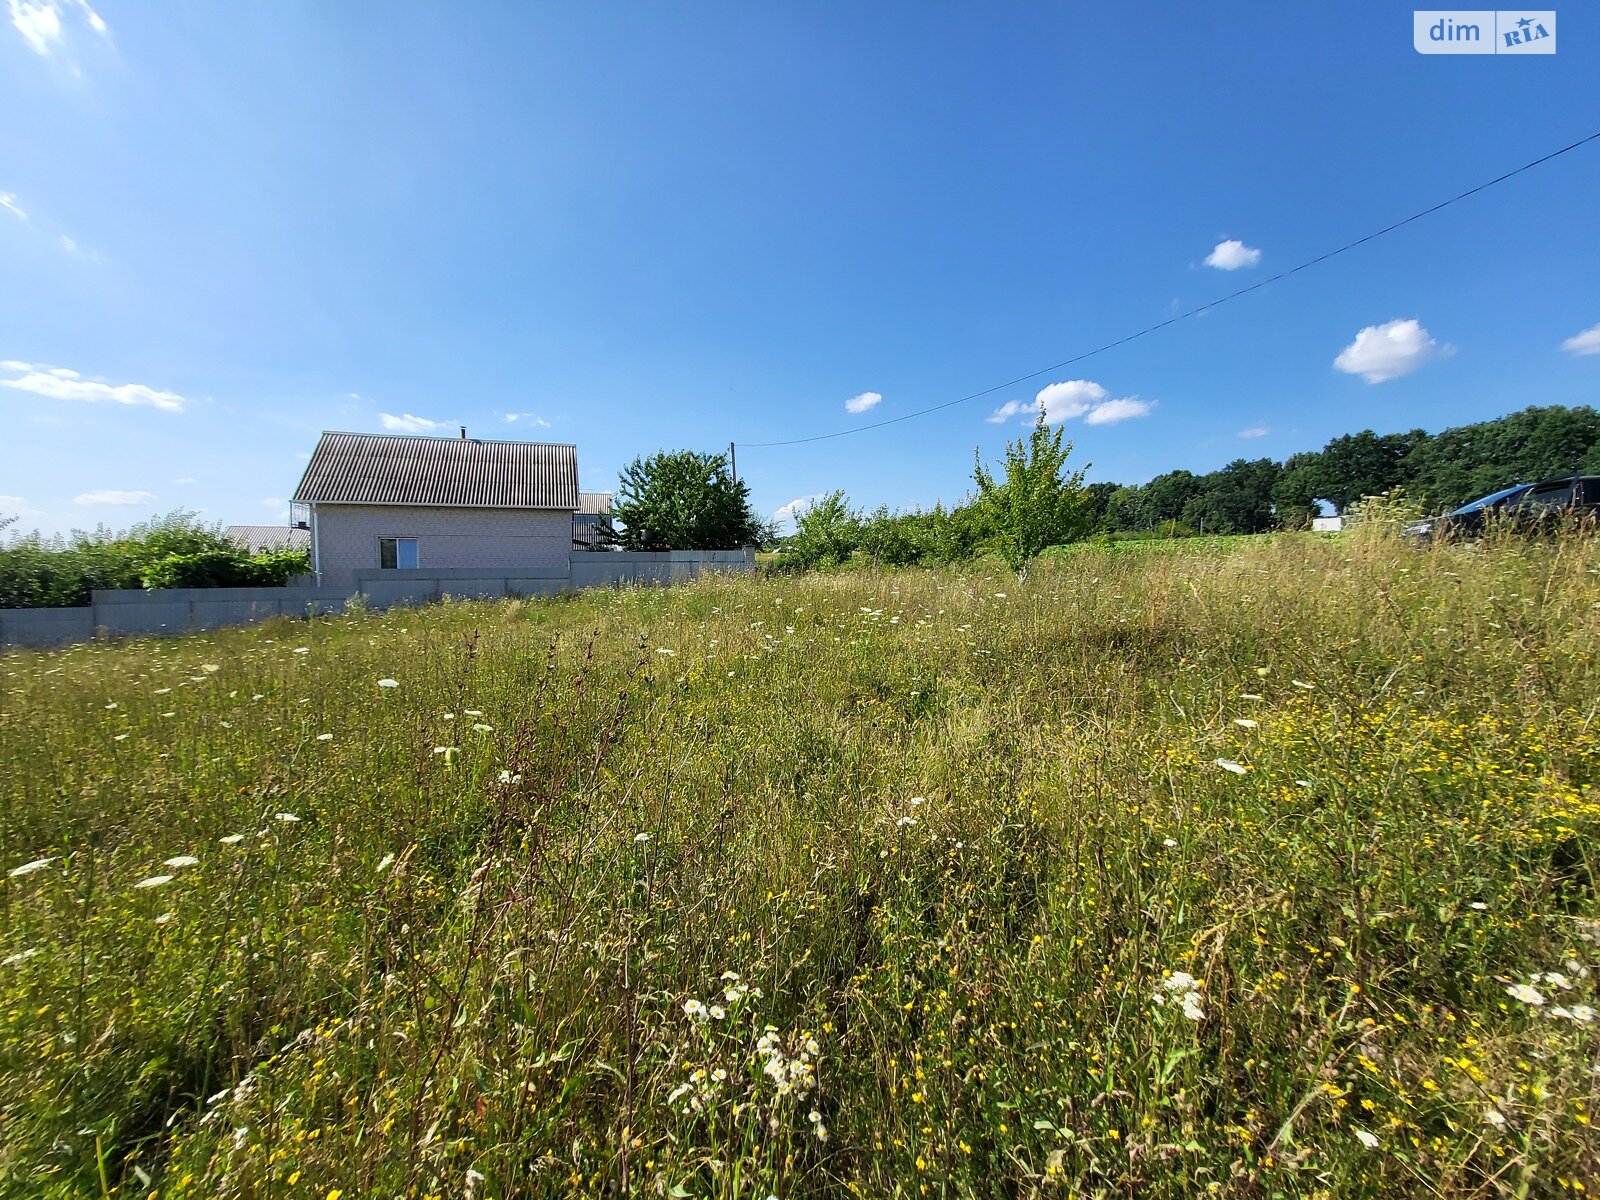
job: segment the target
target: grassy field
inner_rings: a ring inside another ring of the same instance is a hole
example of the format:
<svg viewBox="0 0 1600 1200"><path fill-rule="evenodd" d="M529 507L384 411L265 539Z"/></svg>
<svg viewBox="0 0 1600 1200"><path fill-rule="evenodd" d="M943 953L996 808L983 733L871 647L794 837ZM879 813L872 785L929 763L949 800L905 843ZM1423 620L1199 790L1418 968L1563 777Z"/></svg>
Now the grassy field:
<svg viewBox="0 0 1600 1200"><path fill-rule="evenodd" d="M528 1195L706 1197L1575 1195L1596 1185L1600 822L1600 548L1585 542L1410 551L1374 536L1228 543L1194 554L1082 553L1037 565L1025 581L988 569L729 580L543 602L445 606L0 658L0 1194L21 1196L500 1197Z"/></svg>

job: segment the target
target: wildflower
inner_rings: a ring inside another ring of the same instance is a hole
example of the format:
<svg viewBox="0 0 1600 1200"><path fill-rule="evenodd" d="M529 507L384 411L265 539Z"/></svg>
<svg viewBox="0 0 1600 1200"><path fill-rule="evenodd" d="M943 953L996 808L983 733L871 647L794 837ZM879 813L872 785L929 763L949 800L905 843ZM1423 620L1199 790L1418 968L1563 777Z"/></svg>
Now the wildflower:
<svg viewBox="0 0 1600 1200"><path fill-rule="evenodd" d="M1315 690L1314 684L1304 682L1297 679L1292 679L1291 682L1293 686L1299 689L1308 691Z"/></svg>
<svg viewBox="0 0 1600 1200"><path fill-rule="evenodd" d="M1514 999L1531 1006L1542 1006L1545 1002L1545 996L1530 984L1516 984L1506 988L1506 993Z"/></svg>
<svg viewBox="0 0 1600 1200"><path fill-rule="evenodd" d="M1596 1010L1590 1006L1585 1004L1573 1005L1570 1011L1570 1019L1582 1023L1589 1023L1595 1020Z"/></svg>
<svg viewBox="0 0 1600 1200"><path fill-rule="evenodd" d="M1224 770L1237 775L1243 775L1247 773L1249 768L1235 761L1219 758L1214 760L1214 765Z"/></svg>
<svg viewBox="0 0 1600 1200"><path fill-rule="evenodd" d="M481 723L476 723L471 727L475 731L485 733L493 731L493 727L487 724L479 722Z"/></svg>
<svg viewBox="0 0 1600 1200"><path fill-rule="evenodd" d="M1169 838L1165 838L1163 841L1163 846L1167 848L1174 848L1179 844L1175 839Z"/></svg>
<svg viewBox="0 0 1600 1200"><path fill-rule="evenodd" d="M333 740L334 735L330 732L326 732L318 735L316 740L321 741L328 741Z"/></svg>
<svg viewBox="0 0 1600 1200"><path fill-rule="evenodd" d="M24 877L43 869L57 860L57 855L32 861L12 869L8 873L8 877L13 878Z"/></svg>
<svg viewBox="0 0 1600 1200"><path fill-rule="evenodd" d="M499 772L498 782L504 785L510 785L520 782L522 777L520 774L515 774L508 769L504 769Z"/></svg>
<svg viewBox="0 0 1600 1200"><path fill-rule="evenodd" d="M909 799L909 804L913 806L919 806L926 803L926 797L914 796Z"/></svg>
<svg viewBox="0 0 1600 1200"><path fill-rule="evenodd" d="M1503 1127L1506 1123L1506 1118L1497 1108L1491 1107L1485 1111L1484 1120L1489 1124L1496 1127Z"/></svg>
<svg viewBox="0 0 1600 1200"><path fill-rule="evenodd" d="M676 657L676 651L665 647L660 647L656 649L656 654L668 657Z"/></svg>
<svg viewBox="0 0 1600 1200"><path fill-rule="evenodd" d="M225 836L219 839L220 843L226 845L236 845L244 840L244 835L238 833Z"/></svg>
<svg viewBox="0 0 1600 1200"><path fill-rule="evenodd" d="M125 740L130 736L125 732L114 736L113 740L120 742L120 741ZM226 725L228 723L225 722L222 724Z"/></svg>
<svg viewBox="0 0 1600 1200"><path fill-rule="evenodd" d="M375 869L375 873L382 873L394 862L395 856L392 852L384 856L377 865Z"/></svg>
<svg viewBox="0 0 1600 1200"><path fill-rule="evenodd" d="M1541 976L1537 976L1536 980L1540 978L1546 983L1559 990L1568 990L1572 987L1571 980L1566 976L1556 972L1546 972Z"/></svg>
<svg viewBox="0 0 1600 1200"><path fill-rule="evenodd" d="M919 823L916 818L909 816L902 816L896 820L897 827L903 827L914 826Z"/></svg>
<svg viewBox="0 0 1600 1200"><path fill-rule="evenodd" d="M1181 1002L1181 1010L1184 1017L1191 1021L1197 1022L1203 1019L1204 1015L1203 1002L1199 992L1191 991L1183 995Z"/></svg>
<svg viewBox="0 0 1600 1200"><path fill-rule="evenodd" d="M1254 702L1260 702L1264 701L1264 695L1253 693L1242 693L1241 699Z"/></svg>
<svg viewBox="0 0 1600 1200"><path fill-rule="evenodd" d="M714 1020L721 1020L725 1018L726 1012L720 1005L712 1004L707 1010L709 1017Z"/></svg>
<svg viewBox="0 0 1600 1200"><path fill-rule="evenodd" d="M210 673L214 673L221 670L220 664L207 663L202 665L201 669L205 672Z"/></svg>
<svg viewBox="0 0 1600 1200"><path fill-rule="evenodd" d="M480 718L484 715L482 710L472 709L466 709L462 711L464 715L469 717Z"/></svg>
<svg viewBox="0 0 1600 1200"><path fill-rule="evenodd" d="M293 650L293 654L301 655L309 653L309 647L298 647Z"/></svg>
<svg viewBox="0 0 1600 1200"><path fill-rule="evenodd" d="M442 755L446 766L452 766L455 758L459 751L459 748L454 746L438 746L433 748L434 755Z"/></svg>
<svg viewBox="0 0 1600 1200"><path fill-rule="evenodd" d="M160 925L168 923L175 917L174 913L169 911L158 915L154 920L155 924Z"/></svg>
<svg viewBox="0 0 1600 1200"><path fill-rule="evenodd" d="M397 680L390 678L384 678L377 681L377 687L388 689L397 688L401 685Z"/></svg>
<svg viewBox="0 0 1600 1200"><path fill-rule="evenodd" d="M19 964L39 954L39 950L35 948L29 948L9 955L4 960L0 960L0 966L8 967Z"/></svg>
<svg viewBox="0 0 1600 1200"><path fill-rule="evenodd" d="M1355 1129L1355 1135L1362 1145L1368 1149L1376 1149L1380 1144L1379 1138L1366 1130Z"/></svg>
<svg viewBox="0 0 1600 1200"><path fill-rule="evenodd" d="M1476 901L1469 903L1468 907L1477 911L1484 911L1488 910L1489 906L1487 903L1479 901Z"/></svg>
<svg viewBox="0 0 1600 1200"><path fill-rule="evenodd" d="M298 823L303 819L294 813L282 812L278 812L275 816L276 820L286 823Z"/></svg>
<svg viewBox="0 0 1600 1200"><path fill-rule="evenodd" d="M633 840L637 843L648 843L651 839L651 834L644 832L640 832L635 835Z"/></svg>
<svg viewBox="0 0 1600 1200"><path fill-rule="evenodd" d="M197 857L190 855L183 855L170 858L164 861L163 865L168 867L177 868L182 868L197 865L200 861Z"/></svg>
<svg viewBox="0 0 1600 1200"><path fill-rule="evenodd" d="M170 882L175 877L168 874L148 877L132 885L136 889L149 889L162 886Z"/></svg>
<svg viewBox="0 0 1600 1200"><path fill-rule="evenodd" d="M683 1008L685 1015L699 1023L705 1023L709 1018L709 1011L703 1002L695 998L690 998L684 1003Z"/></svg>

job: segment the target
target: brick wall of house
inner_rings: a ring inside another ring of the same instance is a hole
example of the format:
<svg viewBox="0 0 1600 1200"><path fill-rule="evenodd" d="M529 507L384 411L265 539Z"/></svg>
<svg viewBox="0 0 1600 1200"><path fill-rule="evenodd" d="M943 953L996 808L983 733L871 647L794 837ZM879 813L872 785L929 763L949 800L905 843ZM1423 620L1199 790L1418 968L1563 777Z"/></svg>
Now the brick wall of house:
<svg viewBox="0 0 1600 1200"><path fill-rule="evenodd" d="M564 568L570 560L573 521L571 511L318 504L314 511L314 536L321 586L338 587L353 585L355 570L380 567L379 540L391 537L416 537L420 568Z"/></svg>

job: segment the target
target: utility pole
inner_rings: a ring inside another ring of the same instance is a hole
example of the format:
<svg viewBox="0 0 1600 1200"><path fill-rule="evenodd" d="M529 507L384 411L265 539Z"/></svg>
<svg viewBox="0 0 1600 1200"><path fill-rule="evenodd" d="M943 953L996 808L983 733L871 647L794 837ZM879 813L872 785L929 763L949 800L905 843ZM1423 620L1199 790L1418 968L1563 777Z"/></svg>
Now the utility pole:
<svg viewBox="0 0 1600 1200"><path fill-rule="evenodd" d="M735 453L735 444L730 441L729 446L729 457L730 473L733 482L738 483Z"/></svg>

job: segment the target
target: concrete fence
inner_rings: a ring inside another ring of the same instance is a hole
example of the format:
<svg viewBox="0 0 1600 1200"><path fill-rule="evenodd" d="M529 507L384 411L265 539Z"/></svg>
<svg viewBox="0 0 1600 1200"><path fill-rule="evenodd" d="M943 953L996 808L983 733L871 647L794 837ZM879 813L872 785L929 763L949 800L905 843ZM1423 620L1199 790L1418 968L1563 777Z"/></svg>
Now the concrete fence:
<svg viewBox="0 0 1600 1200"><path fill-rule="evenodd" d="M572 552L568 568L482 569L357 570L354 588L312 587L125 590L95 590L89 607L0 610L0 646L50 646L118 636L165 635L252 623L278 616L298 617L343 612L347 601L358 595L371 608L431 603L446 598L503 598L548 595L584 588L667 584L689 580L707 573L753 571L754 551L682 551L650 553Z"/></svg>

